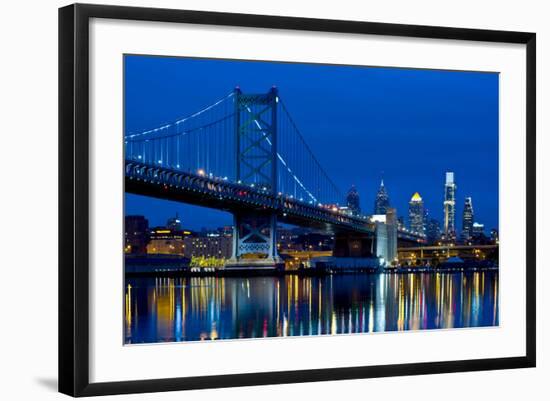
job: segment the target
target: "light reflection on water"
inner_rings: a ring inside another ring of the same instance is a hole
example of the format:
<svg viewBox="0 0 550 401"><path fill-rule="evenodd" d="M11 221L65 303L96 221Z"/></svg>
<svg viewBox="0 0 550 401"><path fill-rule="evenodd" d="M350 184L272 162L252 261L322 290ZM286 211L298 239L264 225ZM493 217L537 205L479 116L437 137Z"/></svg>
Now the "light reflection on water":
<svg viewBox="0 0 550 401"><path fill-rule="evenodd" d="M296 275L277 277L249 277L127 278L125 294L125 343L141 343L311 335L469 327L494 326L499 325L498 272L475 272L470 273L428 273L339 275L319 277L303 277Z"/></svg>

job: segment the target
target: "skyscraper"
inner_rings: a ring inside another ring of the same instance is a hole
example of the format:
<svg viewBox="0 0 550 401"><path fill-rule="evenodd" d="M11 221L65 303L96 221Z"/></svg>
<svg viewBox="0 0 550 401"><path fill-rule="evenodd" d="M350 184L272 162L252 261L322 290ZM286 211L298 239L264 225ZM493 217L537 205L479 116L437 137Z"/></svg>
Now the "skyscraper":
<svg viewBox="0 0 550 401"><path fill-rule="evenodd" d="M441 236L441 230L439 221L436 219L433 218L429 219L426 225L427 227L426 234L428 243L433 244L440 240Z"/></svg>
<svg viewBox="0 0 550 401"><path fill-rule="evenodd" d="M471 197L466 197L465 200L463 212L462 227L462 240L465 241L471 239L473 232L474 214L472 201Z"/></svg>
<svg viewBox="0 0 550 401"><path fill-rule="evenodd" d="M456 238L455 221L455 199L456 185L454 181L454 172L446 172L445 194L444 201L444 236L447 241L452 241Z"/></svg>
<svg viewBox="0 0 550 401"><path fill-rule="evenodd" d="M354 215L358 215L361 213L360 202L360 198L357 190L355 186L356 185L352 185L346 197L347 205L350 210Z"/></svg>
<svg viewBox="0 0 550 401"><path fill-rule="evenodd" d="M375 201L374 214L378 215L385 214L386 214L387 210L387 209L390 205L389 197L385 187L384 184L383 180L381 180L381 183L378 191L376 197Z"/></svg>
<svg viewBox="0 0 550 401"><path fill-rule="evenodd" d="M411 230L415 232L423 234L425 233L424 226L424 204L422 198L417 191L412 197L409 203L409 225Z"/></svg>

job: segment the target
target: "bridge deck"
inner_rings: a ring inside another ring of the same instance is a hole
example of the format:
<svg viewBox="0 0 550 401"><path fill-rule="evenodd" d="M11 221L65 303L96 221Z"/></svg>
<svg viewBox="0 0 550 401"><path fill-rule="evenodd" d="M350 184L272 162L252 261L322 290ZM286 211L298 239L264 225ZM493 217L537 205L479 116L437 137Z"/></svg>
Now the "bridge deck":
<svg viewBox="0 0 550 401"><path fill-rule="evenodd" d="M324 206L308 204L283 195L275 195L258 188L229 182L222 179L184 172L164 167L154 166L130 160L126 160L125 165L125 191L132 193L188 203L233 212L252 210L276 213L279 221L295 225L320 228L335 232L339 231L356 232L372 235L374 231L374 225L365 219L335 211Z"/></svg>

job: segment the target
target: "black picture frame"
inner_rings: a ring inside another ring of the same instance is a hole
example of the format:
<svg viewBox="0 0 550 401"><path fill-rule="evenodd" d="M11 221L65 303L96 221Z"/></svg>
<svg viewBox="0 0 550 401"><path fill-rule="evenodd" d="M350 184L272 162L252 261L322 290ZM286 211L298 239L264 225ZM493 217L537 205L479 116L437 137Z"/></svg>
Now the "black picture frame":
<svg viewBox="0 0 550 401"><path fill-rule="evenodd" d="M536 142L536 33L408 25L257 15L98 5L74 4L59 9L59 312L59 391L72 396L84 396L228 387L351 379L534 367L536 363L536 259L535 148ZM89 85L88 72L89 50L89 22L91 18L98 18L280 29L476 41L526 44L526 150L527 154L526 267L526 356L517 357L387 365L240 374L95 383L89 382L89 193Z"/></svg>

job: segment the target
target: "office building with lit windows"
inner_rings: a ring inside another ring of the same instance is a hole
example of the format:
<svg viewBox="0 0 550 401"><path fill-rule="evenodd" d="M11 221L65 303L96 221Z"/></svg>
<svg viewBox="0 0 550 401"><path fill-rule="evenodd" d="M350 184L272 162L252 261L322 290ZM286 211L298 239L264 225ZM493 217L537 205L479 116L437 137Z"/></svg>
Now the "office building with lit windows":
<svg viewBox="0 0 550 401"><path fill-rule="evenodd" d="M184 238L184 256L191 258L194 257L201 257L210 258L212 257L222 259L229 259L232 254L232 236L216 235L212 234L207 236L192 236Z"/></svg>
<svg viewBox="0 0 550 401"><path fill-rule="evenodd" d="M390 204L389 196L385 187L383 179L381 182L375 201L374 214L377 215L381 215L386 214L388 208Z"/></svg>
<svg viewBox="0 0 550 401"><path fill-rule="evenodd" d="M456 185L454 181L454 172L446 172L445 192L444 197L444 223L443 232L445 240L449 241L453 241L456 239L455 216L455 207L456 209L455 201Z"/></svg>
<svg viewBox="0 0 550 401"><path fill-rule="evenodd" d="M462 233L461 238L463 241L467 241L471 239L473 234L473 230L474 216L473 206L471 197L466 197L463 210L462 229Z"/></svg>
<svg viewBox="0 0 550 401"><path fill-rule="evenodd" d="M426 233L428 244L433 244L437 242L441 239L441 230L440 223L437 219L431 218L427 221L426 226Z"/></svg>
<svg viewBox="0 0 550 401"><path fill-rule="evenodd" d="M420 195L417 191L412 197L409 203L409 227L412 231L418 233L423 234L425 233L424 218L425 215L424 210L424 204Z"/></svg>
<svg viewBox="0 0 550 401"><path fill-rule="evenodd" d="M360 202L360 198L357 190L354 184L352 186L349 191L346 198L347 206L353 215L359 215L361 212Z"/></svg>

